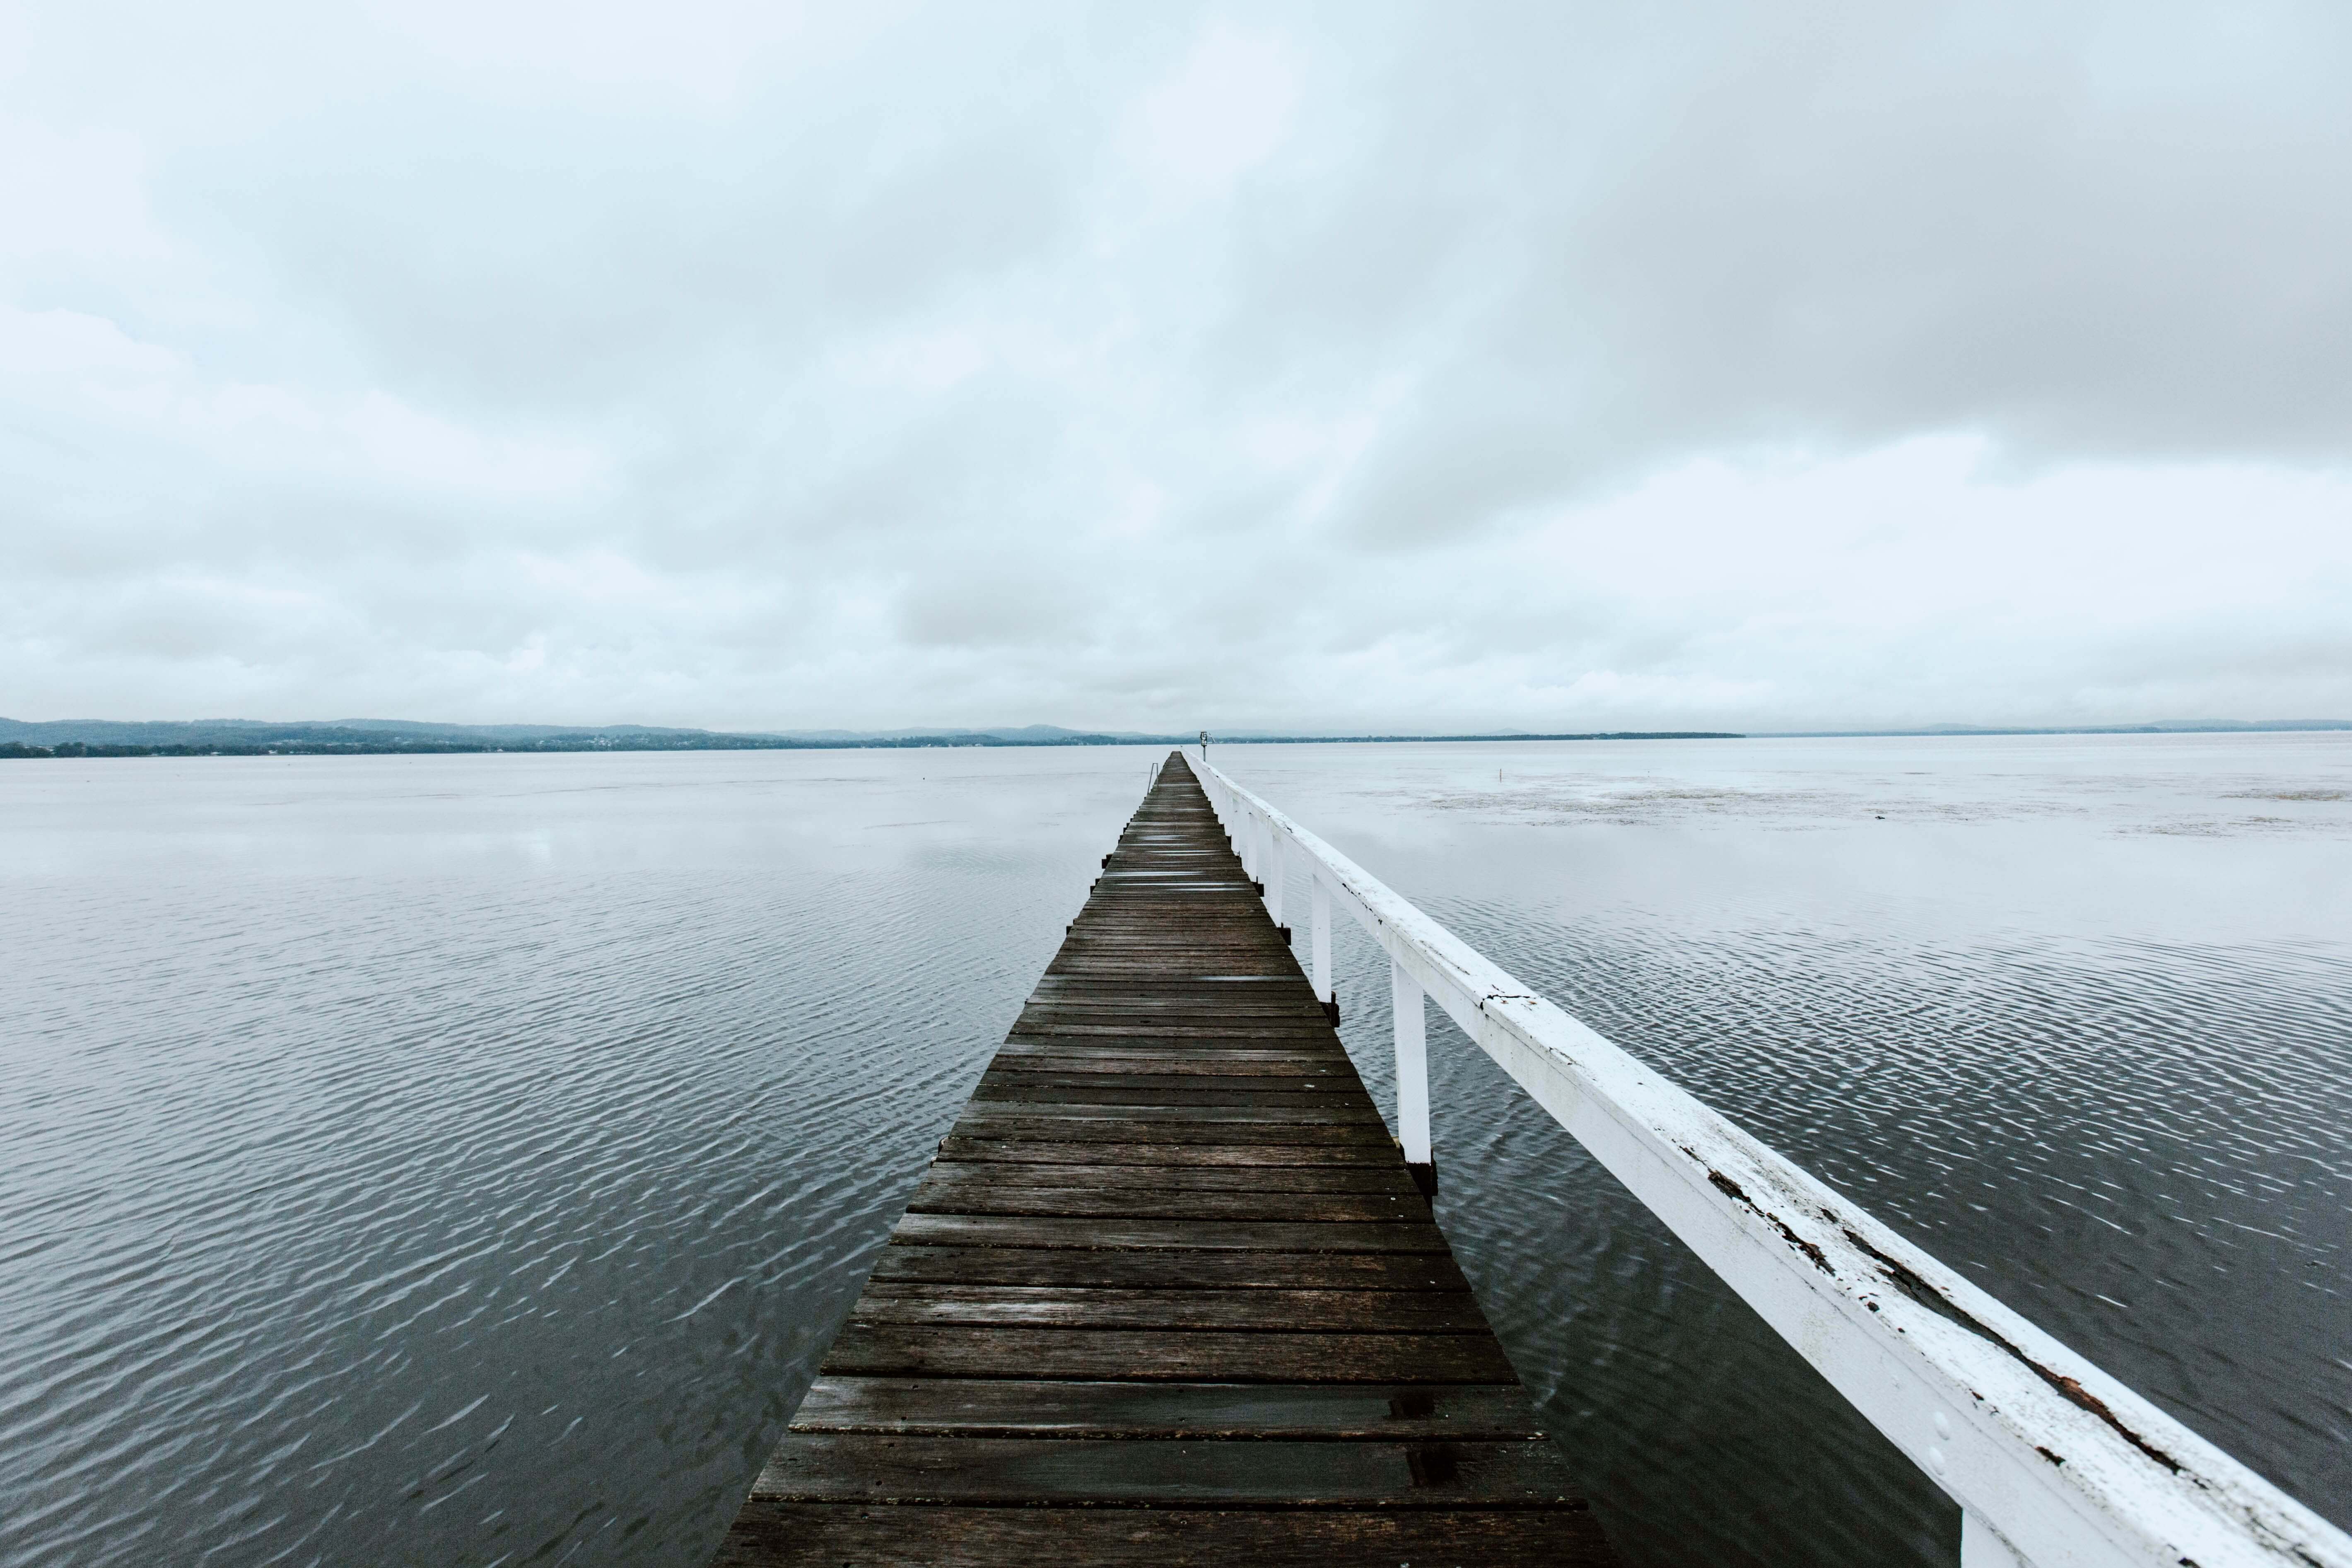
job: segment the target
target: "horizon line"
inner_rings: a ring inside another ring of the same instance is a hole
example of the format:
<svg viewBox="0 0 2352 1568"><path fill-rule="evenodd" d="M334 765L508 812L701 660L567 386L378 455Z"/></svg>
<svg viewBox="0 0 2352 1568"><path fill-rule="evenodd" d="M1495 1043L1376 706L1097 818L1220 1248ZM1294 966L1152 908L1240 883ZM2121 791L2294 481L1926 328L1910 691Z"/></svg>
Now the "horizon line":
<svg viewBox="0 0 2352 1568"><path fill-rule="evenodd" d="M964 729L723 731L681 726L498 724L386 720L89 720L19 721L0 717L0 759L220 755L470 753L517 752L917 749L1148 745L1189 746L1205 737L1211 745L1451 743L1635 741L2011 737L2053 735L2323 732L2352 731L2352 720L2174 720L2093 724L1964 724L1746 731L1694 729L1317 733L1272 730L1160 731L1087 730L1044 724Z"/></svg>

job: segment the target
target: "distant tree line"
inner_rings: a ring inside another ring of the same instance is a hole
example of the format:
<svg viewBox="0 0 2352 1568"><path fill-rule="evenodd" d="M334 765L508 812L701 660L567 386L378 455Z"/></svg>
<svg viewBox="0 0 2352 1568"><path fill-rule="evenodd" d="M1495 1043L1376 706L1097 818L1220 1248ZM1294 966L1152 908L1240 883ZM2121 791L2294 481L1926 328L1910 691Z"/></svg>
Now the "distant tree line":
<svg viewBox="0 0 2352 1568"><path fill-rule="evenodd" d="M47 747L15 742L0 742L0 759L551 752L727 750L897 749L941 746L1070 745L1135 743L1104 737L1076 737L1041 741L1008 741L978 735L831 741L713 733L688 735L566 736L509 740L498 743L390 736L354 740L293 739L260 742L149 745L64 742Z"/></svg>
<svg viewBox="0 0 2352 1568"><path fill-rule="evenodd" d="M474 752L507 749L534 749L524 747L497 748L474 744L436 742L351 743L308 742L289 742L257 744L127 745L67 742L49 747L0 742L0 759L230 756L404 752Z"/></svg>
<svg viewBox="0 0 2352 1568"><path fill-rule="evenodd" d="M304 739L265 742L149 745L64 742L49 747L0 742L0 759L473 753L499 752L780 749L803 749L834 743L714 735L690 738L566 737L514 741L499 743L389 737L353 741Z"/></svg>
<svg viewBox="0 0 2352 1568"><path fill-rule="evenodd" d="M539 752L884 749L1185 744L1192 738L1180 736L1147 737L1072 733L1047 738L1016 739L980 733L826 740L709 732L635 734L583 734L478 742L378 734L342 738L306 737L272 740L146 745L64 742L47 747L16 742L0 742L0 760L16 759ZM1468 735L1254 736L1226 743L1329 743L1739 739L1737 733L1693 731L1617 732L1569 734Z"/></svg>

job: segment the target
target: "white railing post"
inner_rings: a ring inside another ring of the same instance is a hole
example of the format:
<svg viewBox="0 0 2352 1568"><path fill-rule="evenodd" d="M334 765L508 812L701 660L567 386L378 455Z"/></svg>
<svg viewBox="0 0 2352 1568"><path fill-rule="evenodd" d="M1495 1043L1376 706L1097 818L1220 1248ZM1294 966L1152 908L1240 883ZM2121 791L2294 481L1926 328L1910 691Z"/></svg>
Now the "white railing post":
<svg viewBox="0 0 2352 1568"><path fill-rule="evenodd" d="M1318 999L1328 1008L1335 999L1331 969L1331 905L1329 889L1321 877L1313 875L1310 868L1310 940L1313 990Z"/></svg>
<svg viewBox="0 0 2352 1568"><path fill-rule="evenodd" d="M1421 1173L1433 1169L1426 1066L1424 999L1422 986L1402 964L1391 960L1391 980L1398 1115L1398 1135L1407 1166L1417 1167L1416 1173L1426 1190L1430 1184Z"/></svg>

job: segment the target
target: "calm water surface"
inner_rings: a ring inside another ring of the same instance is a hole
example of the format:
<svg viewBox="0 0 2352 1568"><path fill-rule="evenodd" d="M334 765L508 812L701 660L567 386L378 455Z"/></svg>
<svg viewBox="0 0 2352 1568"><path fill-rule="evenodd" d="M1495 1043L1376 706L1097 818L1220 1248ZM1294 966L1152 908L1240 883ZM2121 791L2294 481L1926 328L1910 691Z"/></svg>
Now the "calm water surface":
<svg viewBox="0 0 2352 1568"><path fill-rule="evenodd" d="M1045 961L1145 780L1146 752L1108 750L18 762L0 776L0 1563L704 1563L922 1167ZM1217 759L1540 988L2340 1523L2352 1519L2352 736L1225 748ZM1950 1563L1957 1514L1432 1010L1441 1220L1630 1563ZM1385 1104L1386 974L1342 932L1343 1032Z"/></svg>

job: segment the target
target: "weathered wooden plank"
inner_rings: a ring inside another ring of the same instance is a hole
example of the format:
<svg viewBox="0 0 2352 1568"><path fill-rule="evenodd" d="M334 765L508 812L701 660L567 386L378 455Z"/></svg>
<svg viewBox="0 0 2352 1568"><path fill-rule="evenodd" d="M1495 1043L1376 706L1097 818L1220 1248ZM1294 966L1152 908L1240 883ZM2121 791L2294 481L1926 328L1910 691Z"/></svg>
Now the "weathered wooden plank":
<svg viewBox="0 0 2352 1568"><path fill-rule="evenodd" d="M1320 1006L1309 986L1294 977L1247 974L1202 978L1157 986L1146 963L1165 966L1172 956L1166 942L1116 973L1050 975L1041 981L1041 989L1024 1003L1024 1010L1068 1009L1115 1009L1124 1012L1181 1010L1201 1014L1271 1015L1311 1026ZM1099 963L1112 963L1106 953L1097 955Z"/></svg>
<svg viewBox="0 0 2352 1568"><path fill-rule="evenodd" d="M1097 1568L1327 1568L1336 1564L1427 1564L1448 1568L1600 1568L1614 1561L1590 1510L1578 1509L1458 1511L1426 1510L1252 1511L1156 1508L953 1508L796 1503L756 1497L748 1504L715 1568L762 1568L781 1563L886 1568L990 1568L1028 1563L1085 1564Z"/></svg>
<svg viewBox="0 0 2352 1568"><path fill-rule="evenodd" d="M1178 1018L1113 1020L1023 1016L1023 1032L1034 1037L1100 1040L1107 1042L1143 1037L1242 1045L1278 1041L1311 1042L1314 1038L1305 1024L1295 1026L1237 1020L1208 1020L1193 1023Z"/></svg>
<svg viewBox="0 0 2352 1568"><path fill-rule="evenodd" d="M1403 1168L1393 1141L1353 1139L1309 1143L1168 1142L991 1138L951 1135L940 1142L941 1159L1039 1164L1127 1164L1155 1167L1291 1168Z"/></svg>
<svg viewBox="0 0 2352 1568"><path fill-rule="evenodd" d="M854 1317L839 1331L822 1366L828 1373L869 1375L1270 1382L1510 1382L1516 1375L1492 1336L1452 1334L1308 1333L1044 1329L977 1326L914 1327L865 1322Z"/></svg>
<svg viewBox="0 0 2352 1568"><path fill-rule="evenodd" d="M1348 1091L1336 1083L1318 1089L1293 1079L1265 1080L1240 1088L1133 1086L1107 1081L1096 1084L1041 1085L1001 1079L980 1086L971 1102L974 1107L1034 1108L1038 1114L1055 1114L1060 1107L1130 1109L1155 1113L1200 1110L1288 1112L1327 1110L1346 1112L1346 1121L1360 1122L1378 1120L1378 1111L1361 1089Z"/></svg>
<svg viewBox="0 0 2352 1568"><path fill-rule="evenodd" d="M794 1430L1007 1436L1131 1437L1202 1440L1285 1438L1302 1440L1462 1438L1493 1440L1528 1438L1543 1436L1525 1391L1515 1384L1216 1384L846 1377L827 1375L814 1383L793 1420Z"/></svg>
<svg viewBox="0 0 2352 1568"><path fill-rule="evenodd" d="M1379 1223L1307 1223L1106 1219L950 1215L909 1213L892 1235L891 1246L1001 1247L1133 1250L1227 1250L1292 1253L1447 1253L1442 1232L1430 1221Z"/></svg>
<svg viewBox="0 0 2352 1568"><path fill-rule="evenodd" d="M1307 986L1247 985L1242 983L1218 983L1192 987L1155 989L1144 984L1063 977L1052 993L1034 992L1023 1006L1024 1014L1058 1013L1073 1016L1150 1016L1161 1014L1204 1018L1268 1019L1292 1022L1303 1030L1328 1020Z"/></svg>
<svg viewBox="0 0 2352 1568"><path fill-rule="evenodd" d="M781 1447L753 1486L753 1495L808 1501L911 1502L1006 1505L1261 1502L1287 1507L1557 1507L1576 1501L1564 1465L1553 1446L1540 1440L1391 1442L1167 1442L1152 1439L1017 1439L810 1433Z"/></svg>
<svg viewBox="0 0 2352 1568"><path fill-rule="evenodd" d="M1153 1097L1143 1103L1247 1104L1265 1095L1303 1095L1367 1105L1371 1103L1348 1063L1328 1059L1285 1064L1280 1071L1261 1070L1231 1078L1203 1078L1198 1075L1139 1070L1124 1066L1046 1071L991 1068L975 1090L975 1098L992 1100L1139 1094Z"/></svg>
<svg viewBox="0 0 2352 1568"><path fill-rule="evenodd" d="M1084 977L1060 976L1038 986L1024 1004L1024 1010L1064 1008L1128 1012L1166 1009L1199 1012L1213 1010L1244 1016L1264 1014L1293 1016L1302 1023L1312 1023L1317 1005L1310 987L1274 976L1253 976L1226 981L1159 982L1124 979L1115 984ZM1150 951L1164 961L1170 950L1165 941L1153 944Z"/></svg>
<svg viewBox="0 0 2352 1568"><path fill-rule="evenodd" d="M950 1137L1115 1143L1286 1143L1310 1145L1354 1144L1393 1149L1393 1143L1380 1121L1312 1121L1270 1111L1267 1120L1251 1121L1226 1115L1177 1118L1076 1114L1044 1115L990 1106L969 1107L954 1126Z"/></svg>
<svg viewBox="0 0 2352 1568"><path fill-rule="evenodd" d="M927 1181L909 1203L910 1214L1055 1217L1096 1217L1122 1220L1161 1219L1340 1224L1428 1220L1428 1203L1418 1194L1247 1192L1205 1193L1181 1190L1056 1188L1027 1185L990 1188L965 1183L938 1185Z"/></svg>
<svg viewBox="0 0 2352 1568"><path fill-rule="evenodd" d="M1270 1031L1312 1040L1318 1026L1328 1028L1328 1022L1320 1006L1310 1000L1297 1005L1234 1005L1203 998L1147 1003L1107 998L1097 1003L1065 997L1047 1004L1031 1004L1019 1015L1024 1033L1033 1032L1035 1020L1046 1022L1045 1033L1060 1032L1074 1026L1110 1025L1125 1028L1150 1028Z"/></svg>
<svg viewBox="0 0 2352 1568"><path fill-rule="evenodd" d="M927 1286L871 1283L856 1305L852 1320L875 1324L1141 1329L1486 1334L1489 1327L1468 1293L1290 1289L1223 1291L1205 1289L1155 1290L992 1286Z"/></svg>
<svg viewBox="0 0 2352 1568"><path fill-rule="evenodd" d="M1433 1253L1147 1252L1010 1247L885 1247L878 1256L870 1277L874 1282L1037 1285L1111 1289L1468 1289L1451 1255Z"/></svg>
<svg viewBox="0 0 2352 1568"><path fill-rule="evenodd" d="M1027 1008L1074 1007L1112 1007L1123 1010L1167 1007L1234 1009L1238 1012L1282 1011L1309 1022L1316 1005L1310 986L1287 976L1253 976L1232 980L1204 980L1166 976L1110 984L1063 975L1040 982L1024 1004ZM1164 963L1173 949L1162 921L1152 923L1162 932L1160 940L1144 939L1143 950Z"/></svg>
<svg viewBox="0 0 2352 1568"><path fill-rule="evenodd" d="M1355 1068L1343 1051L1328 1046L1223 1047L1185 1042L1122 1041L1105 1044L1058 1040L1026 1040L1003 1047L995 1061L1006 1071L1037 1070L1072 1072L1135 1071L1151 1075L1295 1074L1303 1069L1318 1074ZM1143 1064L1134 1068L1120 1065L1129 1061Z"/></svg>
<svg viewBox="0 0 2352 1568"><path fill-rule="evenodd" d="M1408 1173L1388 1167L1203 1167L1106 1164L1047 1165L1000 1163L963 1163L942 1156L931 1168L923 1186L943 1192L969 1187L988 1190L1080 1187L1099 1190L1143 1189L1171 1192L1305 1193L1358 1193L1418 1196Z"/></svg>
<svg viewBox="0 0 2352 1568"><path fill-rule="evenodd" d="M1120 1051L1088 1054L1066 1052L1035 1058L1001 1055L982 1079L982 1084L1017 1084L1036 1088L1114 1086L1143 1089L1214 1090L1227 1092L1279 1088L1295 1080L1299 1092L1332 1092L1336 1085L1350 1092L1362 1092L1351 1062L1340 1054L1297 1054L1271 1059L1219 1062L1204 1060L1193 1052L1149 1053Z"/></svg>
<svg viewBox="0 0 2352 1568"><path fill-rule="evenodd" d="M1194 1083L1205 1079L1339 1076L1354 1070L1343 1054L1328 1052L1265 1052L1237 1050L1200 1050L1151 1054L1123 1047L1096 1051L1073 1051L1062 1047L1031 1047L1024 1045L1017 1049L1009 1046L1000 1052L994 1070L1007 1074L1062 1075L1103 1073L1133 1075Z"/></svg>
<svg viewBox="0 0 2352 1568"><path fill-rule="evenodd" d="M1252 1101L1239 1104L1153 1104L1150 1091L1108 1090L1076 1101L972 1100L958 1121L1115 1121L1180 1124L1193 1127L1230 1124L1252 1127L1323 1126L1372 1130L1385 1125L1368 1098L1355 1104L1339 1103L1336 1097L1286 1094L1249 1097Z"/></svg>

